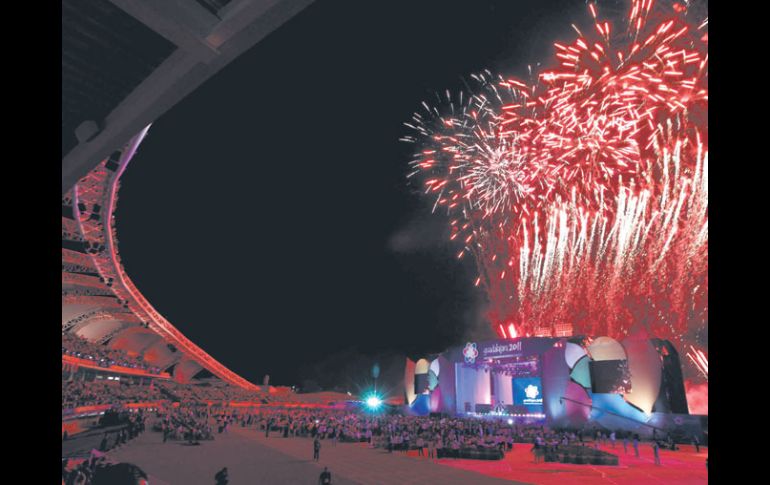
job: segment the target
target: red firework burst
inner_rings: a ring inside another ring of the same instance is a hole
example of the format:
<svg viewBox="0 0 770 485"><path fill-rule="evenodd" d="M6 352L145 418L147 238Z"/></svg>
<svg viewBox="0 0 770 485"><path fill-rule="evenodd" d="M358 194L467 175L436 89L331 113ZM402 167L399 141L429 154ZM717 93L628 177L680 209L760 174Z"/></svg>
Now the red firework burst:
<svg viewBox="0 0 770 485"><path fill-rule="evenodd" d="M571 45L556 44L556 68L541 73L533 85L511 77L474 76L481 86L479 94L454 100L447 92L448 114L424 104L425 113L416 113L410 126L420 135L406 140L424 144L412 164L424 177L425 192L435 196L435 208L444 207L451 216L452 239L463 244L458 257L471 253L477 261L480 273L475 285L484 285L490 301L489 318L501 337L568 332L623 336L639 323L661 337L677 338L707 321L706 289L707 285L708 84L707 21L695 25L688 21L688 10L680 5L665 12L654 10L652 0L633 1L625 35L613 36L610 22L600 20L594 4L589 5L596 32L579 36Z"/></svg>

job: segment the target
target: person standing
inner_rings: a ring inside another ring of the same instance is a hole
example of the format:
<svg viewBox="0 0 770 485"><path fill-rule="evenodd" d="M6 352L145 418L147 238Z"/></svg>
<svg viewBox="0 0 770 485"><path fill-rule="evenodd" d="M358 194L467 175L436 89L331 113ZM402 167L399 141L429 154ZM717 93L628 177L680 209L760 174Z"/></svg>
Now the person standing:
<svg viewBox="0 0 770 485"><path fill-rule="evenodd" d="M623 445L625 454L629 453L628 452L628 437L627 433L625 433L623 439Z"/></svg>
<svg viewBox="0 0 770 485"><path fill-rule="evenodd" d="M265 437L268 438L269 438L270 427L271 425L271 420L269 419L267 419L265 423Z"/></svg>
<svg viewBox="0 0 770 485"><path fill-rule="evenodd" d="M435 459L435 437L431 436L428 440L428 455L430 459Z"/></svg>
<svg viewBox="0 0 770 485"><path fill-rule="evenodd" d="M699 453L700 451L699 444L699 440L697 436L698 435L693 435L693 443L695 447L696 451L696 453Z"/></svg>
<svg viewBox="0 0 770 485"><path fill-rule="evenodd" d="M661 465L659 453L659 446L657 441L653 441L653 446L652 444L655 463L655 465L659 466Z"/></svg>
<svg viewBox="0 0 770 485"><path fill-rule="evenodd" d="M616 440L616 435L615 431L612 431L610 435L610 439L611 445L613 449L615 448Z"/></svg>
<svg viewBox="0 0 770 485"><path fill-rule="evenodd" d="M324 471L320 474L318 483L320 484L318 485L331 485L331 473L329 472L327 467L324 467Z"/></svg>
<svg viewBox="0 0 770 485"><path fill-rule="evenodd" d="M313 443L313 447L314 453L313 457L314 461L319 461L320 457L320 452L321 444L320 440L318 436L316 436Z"/></svg>
<svg viewBox="0 0 770 485"><path fill-rule="evenodd" d="M418 456L424 456L424 450L423 452L424 445L424 441L421 435L418 435L417 439L416 440L416 445L418 449Z"/></svg>

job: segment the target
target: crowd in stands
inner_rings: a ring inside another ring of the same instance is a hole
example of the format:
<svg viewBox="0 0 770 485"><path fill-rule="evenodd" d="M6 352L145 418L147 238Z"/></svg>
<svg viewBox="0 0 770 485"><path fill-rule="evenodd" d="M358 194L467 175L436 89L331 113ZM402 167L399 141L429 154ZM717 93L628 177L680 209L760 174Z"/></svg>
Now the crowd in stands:
<svg viewBox="0 0 770 485"><path fill-rule="evenodd" d="M130 403L152 402L163 398L161 392L154 386L133 384L126 381L86 381L74 380L72 381L62 381L62 409L69 409L84 406L111 404L112 405Z"/></svg>
<svg viewBox="0 0 770 485"><path fill-rule="evenodd" d="M143 370L155 374L159 374L162 369L145 364L141 359L132 357L122 350L111 349L103 345L93 343L73 333L65 332L62 335L62 354L72 356L78 358L92 361L99 366L107 368L113 366L118 366Z"/></svg>
<svg viewBox="0 0 770 485"><path fill-rule="evenodd" d="M114 380L101 380L87 381L78 379L62 380L62 409L69 409L82 406L150 402L161 400L173 402L189 403L226 402L234 401L253 402L259 404L266 404L272 402L268 393L263 393L244 390L221 382L203 385L197 384L182 384L168 380L154 380L151 385L133 383L130 379Z"/></svg>
<svg viewBox="0 0 770 485"><path fill-rule="evenodd" d="M268 393L250 391L230 385L221 381L215 380L208 380L210 381L197 384L182 384L172 381L159 381L155 384L171 399L178 402L199 402L203 403L208 402L239 401L266 404L271 401Z"/></svg>

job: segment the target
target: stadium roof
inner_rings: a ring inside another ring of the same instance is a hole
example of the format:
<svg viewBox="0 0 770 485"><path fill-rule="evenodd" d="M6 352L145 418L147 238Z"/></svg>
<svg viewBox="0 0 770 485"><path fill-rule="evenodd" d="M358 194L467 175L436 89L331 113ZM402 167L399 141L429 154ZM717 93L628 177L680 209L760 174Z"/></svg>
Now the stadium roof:
<svg viewBox="0 0 770 485"><path fill-rule="evenodd" d="M314 0L185 0L148 2L140 0L62 0L62 195L101 161L233 60L310 4Z"/></svg>
<svg viewBox="0 0 770 485"><path fill-rule="evenodd" d="M93 342L129 352L156 367L171 370L176 380L186 381L205 370L231 384L255 390L256 386L234 373L189 340L153 308L125 274L120 261L112 222L115 208L118 180L151 123L216 73L313 1L309 0L173 0L158 1L128 0L62 0L62 331L74 333Z"/></svg>

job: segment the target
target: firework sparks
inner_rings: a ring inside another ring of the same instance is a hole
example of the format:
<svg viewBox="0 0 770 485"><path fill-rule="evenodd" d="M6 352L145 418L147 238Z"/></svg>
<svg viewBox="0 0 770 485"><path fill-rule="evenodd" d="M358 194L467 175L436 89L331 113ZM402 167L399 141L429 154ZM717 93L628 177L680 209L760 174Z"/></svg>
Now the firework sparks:
<svg viewBox="0 0 770 485"><path fill-rule="evenodd" d="M688 351L686 355L695 366L702 375L708 380L708 359L702 350L697 349L690 344L690 351Z"/></svg>
<svg viewBox="0 0 770 485"><path fill-rule="evenodd" d="M433 198L433 208L450 214L451 240L463 245L457 256L474 255L480 272L474 284L485 288L490 302L489 318L502 337L534 335L569 323L575 332L624 336L639 322L661 337L681 338L693 323L707 320L706 290L707 286L708 184L708 87L707 22L693 23L687 20L688 7L677 4L662 16L652 0L632 1L626 38L616 41L611 24L601 19L595 5L588 4L597 32L594 38L582 34L570 45L556 43L556 67L539 74L533 83L486 73L473 76L479 87L476 95L439 98L444 111L426 104L406 125L418 133L403 140L420 145L409 176L422 175L424 192Z"/></svg>

